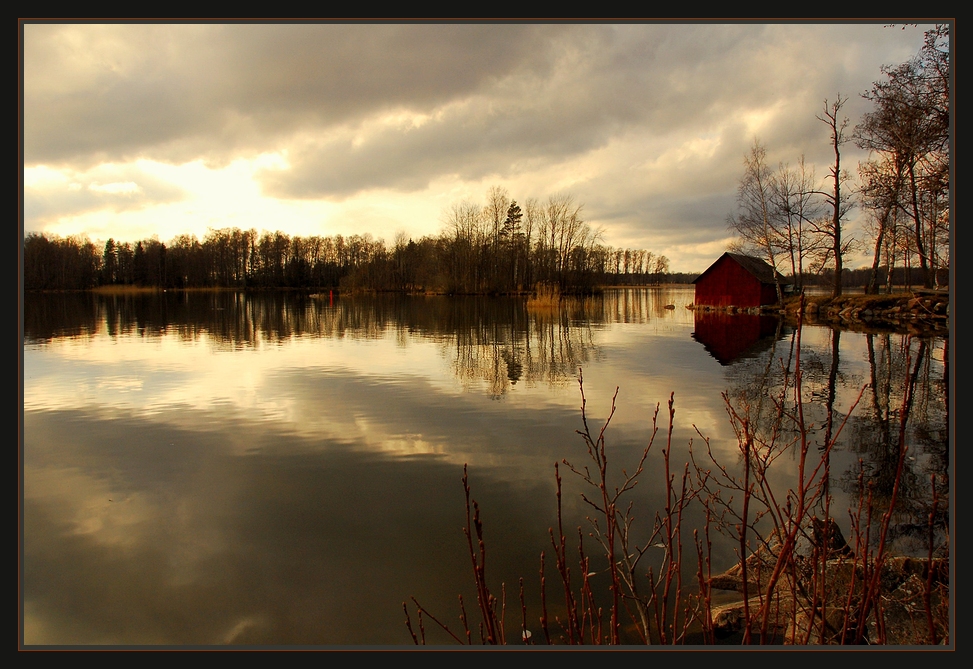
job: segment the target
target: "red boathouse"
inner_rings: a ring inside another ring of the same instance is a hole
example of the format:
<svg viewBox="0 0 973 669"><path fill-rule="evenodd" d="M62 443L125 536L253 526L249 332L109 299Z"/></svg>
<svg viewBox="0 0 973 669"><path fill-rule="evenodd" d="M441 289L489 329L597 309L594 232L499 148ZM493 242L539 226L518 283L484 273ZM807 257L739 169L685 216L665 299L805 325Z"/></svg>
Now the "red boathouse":
<svg viewBox="0 0 973 669"><path fill-rule="evenodd" d="M735 253L726 252L695 280L695 305L700 306L726 307L730 306L743 307L757 307L778 302L775 280L775 274L783 285L783 278L766 262L759 258Z"/></svg>

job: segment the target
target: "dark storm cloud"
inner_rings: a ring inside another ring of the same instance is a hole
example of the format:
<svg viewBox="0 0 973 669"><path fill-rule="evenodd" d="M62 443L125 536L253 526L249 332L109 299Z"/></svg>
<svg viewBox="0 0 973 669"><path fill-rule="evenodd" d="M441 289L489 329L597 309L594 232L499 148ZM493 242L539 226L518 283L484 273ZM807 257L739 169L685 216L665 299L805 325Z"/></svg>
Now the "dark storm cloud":
<svg viewBox="0 0 973 669"><path fill-rule="evenodd" d="M676 29L666 26L398 25L61 26L28 25L25 49L25 149L29 164L70 160L115 160L152 155L176 161L205 157L219 161L228 154L277 148L292 132L322 130L399 108L422 114L478 93L477 103L503 112L488 115L495 133L520 140L515 128L524 128L531 137L541 125L548 134L560 133L577 151L588 147L592 140L578 141L576 135L599 135L617 124L648 123L660 133L720 111L717 103L741 73L725 71L735 61L725 53L751 47L765 27L689 26ZM538 150L537 141L518 144L523 153ZM457 156L480 146L466 142L457 146ZM474 124L470 132L484 132Z"/></svg>
<svg viewBox="0 0 973 669"><path fill-rule="evenodd" d="M606 142L609 137L607 128L591 122L591 109L568 105L558 108L556 124L544 116L520 113L516 103L508 105L503 101L475 100L459 109L415 128L387 127L365 133L361 140L351 133L324 143L296 150L290 154L290 170L266 170L261 177L267 194L284 197L346 196L368 188L391 188L401 190L422 190L437 176L456 175L463 179L475 181L491 174L511 175L522 169L581 154Z"/></svg>
<svg viewBox="0 0 973 669"><path fill-rule="evenodd" d="M466 161L472 174L509 165L511 156L556 159L600 145L606 135L637 124L655 135L717 122L728 116L778 103L805 106L812 119L823 98L839 90L855 98L879 72L866 44L884 38L878 26L764 25L487 25L41 25L25 25L25 164L91 163L145 157L178 162L202 158L215 163L293 144L296 133L315 136L311 145L298 143L293 185L280 182L287 175L278 174L270 188L304 197L354 188L354 174L363 177L362 188L384 185L410 189L436 172L461 173ZM352 151L316 136L397 110L418 114L448 113L423 133L388 131L369 140L367 150ZM344 166L349 173L339 179L325 171L317 188L307 174L322 163ZM356 164L388 153L387 175L376 182L375 167ZM424 166L395 161L399 154L431 153ZM465 118L447 106L466 102ZM480 137L462 138L461 128Z"/></svg>
<svg viewBox="0 0 973 669"><path fill-rule="evenodd" d="M396 105L424 110L514 71L525 60L542 72L548 64L544 57L525 57L562 30L556 26L427 25L273 25L175 26L153 25L80 26L30 25L25 27L25 152L27 164L121 160L145 155L176 161L205 157L222 161L232 154L272 149L294 130L322 128Z"/></svg>
<svg viewBox="0 0 973 669"><path fill-rule="evenodd" d="M606 144L616 134L635 127L652 134L662 134L720 117L722 106L713 102L714 90L702 81L675 86L671 82L689 74L682 71L710 57L707 49L698 50L695 37L687 45L673 44L670 29L662 26L569 26L560 34L548 36L545 50L529 54L541 58L543 66L523 68L472 95L458 97L418 127L385 125L375 130L365 127L349 128L331 141L307 144L290 153L291 170L266 172L263 179L268 194L289 197L345 196L366 188L423 189L435 177L449 173L473 181L492 174L511 175L585 153ZM727 47L745 48L761 28L752 26L727 37ZM717 69L706 76L723 83L729 78L717 58ZM670 67L672 61L687 58L691 63Z"/></svg>
<svg viewBox="0 0 973 669"><path fill-rule="evenodd" d="M344 129L327 141L308 141L291 150L289 170L264 173L263 182L268 195L303 198L346 196L367 188L422 189L438 176L453 175L475 181L495 174L515 179L520 173L586 154L627 132L659 137L719 131L725 133L721 156L737 164L754 137L745 120L746 115L771 112L763 124L764 139L780 152L797 154L810 144L827 160L826 132L815 116L821 112L825 98L843 90L862 88L866 78L849 83L846 68L829 68L807 56L817 33L835 27L813 26L782 31L778 25L626 26L567 26L559 34L545 35L545 46L523 54L526 59L542 58L543 67L521 67L505 77L490 79L468 96L461 91L418 127L364 122ZM724 162L706 168L722 174Z"/></svg>

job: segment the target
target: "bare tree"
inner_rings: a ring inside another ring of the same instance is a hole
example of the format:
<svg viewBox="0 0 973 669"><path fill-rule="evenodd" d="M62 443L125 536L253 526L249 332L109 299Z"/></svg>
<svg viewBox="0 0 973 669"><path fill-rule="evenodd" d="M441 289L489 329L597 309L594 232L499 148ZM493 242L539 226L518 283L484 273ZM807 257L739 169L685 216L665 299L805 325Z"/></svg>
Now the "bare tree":
<svg viewBox="0 0 973 669"><path fill-rule="evenodd" d="M774 214L780 221L778 227L782 235L784 255L790 259L791 271L795 284L799 288L803 287L804 264L806 259L817 250L815 241L810 234L810 224L820 216L820 207L816 198L813 168L807 168L803 154L799 160L797 168L792 168L787 164L781 162L772 183L772 198Z"/></svg>
<svg viewBox="0 0 973 669"><path fill-rule="evenodd" d="M774 202L775 178L766 161L766 150L755 137L752 147L744 159L744 173L738 188L738 215L728 217L728 227L739 235L744 245L748 245L756 249L774 270L778 301L782 301L782 289L777 275L779 254L791 241L775 226L779 218L775 215Z"/></svg>
<svg viewBox="0 0 973 669"><path fill-rule="evenodd" d="M833 296L842 295L842 281L843 257L849 248L849 240L842 239L842 220L847 212L850 198L847 192L842 192L842 186L850 179L849 175L841 170L841 147L850 140L845 134L849 119L841 116L841 110L847 101L847 97L842 97L839 93L833 103L825 99L823 114L816 117L828 126L834 153L834 162L829 171L832 182L832 190L823 193L827 205L832 210L829 219L822 219L816 227L820 236L830 242L828 253L833 260L835 271L833 290Z"/></svg>
<svg viewBox="0 0 973 669"><path fill-rule="evenodd" d="M859 191L860 202L869 215L867 225L874 240L873 260L866 287L866 293L873 294L878 293L878 275L884 252L887 270L891 276L895 262L895 245L887 242L894 240L896 232L897 213L903 185L903 167L900 161L896 161L892 155L885 155L859 165L860 186Z"/></svg>
<svg viewBox="0 0 973 669"><path fill-rule="evenodd" d="M654 263L653 272L656 276L656 281L662 283L670 271L670 263L668 257L661 255L656 258Z"/></svg>
<svg viewBox="0 0 973 669"><path fill-rule="evenodd" d="M492 186L487 192L487 202L483 211L483 216L489 229L490 239L490 275L489 279L493 289L498 288L502 276L501 249L502 228L510 203L510 197L506 188L499 186Z"/></svg>
<svg viewBox="0 0 973 669"><path fill-rule="evenodd" d="M896 182L894 206L912 220L912 246L917 254L924 284L929 288L937 281L938 249L948 247L950 211L949 207L950 87L949 26L940 25L926 33L924 45L913 59L898 66L883 68L884 80L877 82L862 96L875 104L874 110L864 115L854 132L856 143L873 154L872 168L874 180Z"/></svg>
<svg viewBox="0 0 973 669"><path fill-rule="evenodd" d="M582 205L576 204L570 194L561 193L549 196L543 219L545 268L548 280L557 281L565 287L571 252L576 245L584 242L589 231L581 216Z"/></svg>
<svg viewBox="0 0 973 669"><path fill-rule="evenodd" d="M525 284L532 289L535 279L535 267L536 253L534 241L542 232L543 212L536 198L531 197L525 201L522 220L527 250L525 273Z"/></svg>
<svg viewBox="0 0 973 669"><path fill-rule="evenodd" d="M444 212L443 219L447 229L447 237L450 250L448 263L449 271L449 290L464 292L481 290L480 253L484 238L482 209L472 201L466 200L454 204Z"/></svg>

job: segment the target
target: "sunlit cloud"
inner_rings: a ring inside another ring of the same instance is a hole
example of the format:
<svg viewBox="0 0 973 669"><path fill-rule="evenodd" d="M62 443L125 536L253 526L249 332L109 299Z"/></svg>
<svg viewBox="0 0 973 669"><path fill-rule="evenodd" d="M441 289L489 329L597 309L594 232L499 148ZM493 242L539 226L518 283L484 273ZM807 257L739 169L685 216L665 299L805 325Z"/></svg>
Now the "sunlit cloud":
<svg viewBox="0 0 973 669"><path fill-rule="evenodd" d="M89 189L96 192L111 194L122 194L127 195L141 193L141 188L134 182L117 182L106 184L91 183L88 187Z"/></svg>

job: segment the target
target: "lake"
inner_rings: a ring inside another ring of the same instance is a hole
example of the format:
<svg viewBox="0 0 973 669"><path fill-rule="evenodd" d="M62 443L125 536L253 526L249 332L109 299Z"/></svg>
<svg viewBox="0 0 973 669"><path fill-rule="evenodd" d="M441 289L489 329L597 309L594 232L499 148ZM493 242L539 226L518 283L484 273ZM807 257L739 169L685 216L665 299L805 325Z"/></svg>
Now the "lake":
<svg viewBox="0 0 973 669"><path fill-rule="evenodd" d="M852 533L849 511L861 502L859 477L871 483L878 510L891 493L900 425L909 450L889 538L899 553L926 555L932 476L938 481L939 520L949 520L948 339L785 324L757 317L703 317L690 309L691 286L616 290L557 309L528 308L524 298L205 292L117 295L27 294L24 305L23 384L23 607L25 644L198 645L412 645L402 602L417 625L415 600L453 629L460 629L458 594L475 621L476 599L465 527L464 464L483 520L487 579L498 598L505 583L507 626L520 632L520 577L529 626L538 634L540 553L546 551L548 580L554 577L550 529L558 523L554 463L590 464L584 440L578 370L582 370L588 423L595 436L617 400L605 437L613 481L634 468L651 436L657 406L659 429L638 484L631 492L635 539L647 540L656 513L666 505L664 474L670 395L674 406L670 459L678 481L691 450L699 463L707 449L732 472L740 467L740 450L727 405L763 421L800 353L806 433L819 447L838 436L828 454L830 510L847 537ZM583 482L562 464L564 529L574 547L580 525L593 555ZM781 492L793 485L799 463L792 449L782 449L767 478ZM734 560L732 540L713 531L713 571L728 568ZM686 544L705 521L700 506L689 506L683 520ZM424 628L431 643L451 642L427 616ZM664 552L649 545L645 563L660 565ZM553 612L563 595L547 593Z"/></svg>

